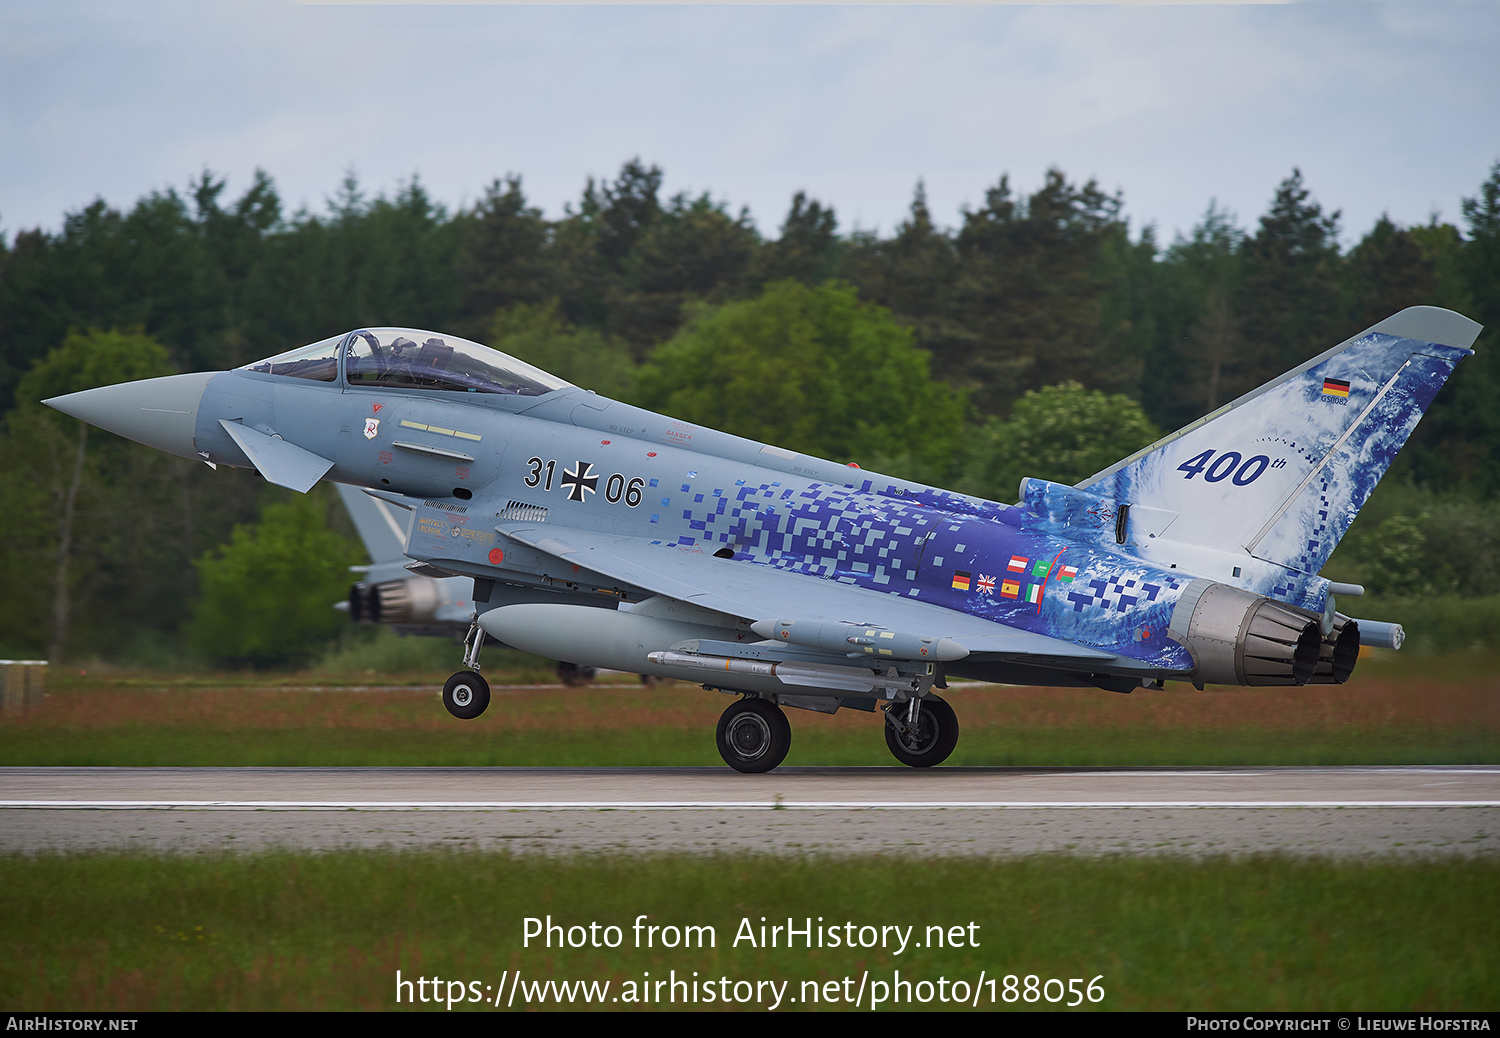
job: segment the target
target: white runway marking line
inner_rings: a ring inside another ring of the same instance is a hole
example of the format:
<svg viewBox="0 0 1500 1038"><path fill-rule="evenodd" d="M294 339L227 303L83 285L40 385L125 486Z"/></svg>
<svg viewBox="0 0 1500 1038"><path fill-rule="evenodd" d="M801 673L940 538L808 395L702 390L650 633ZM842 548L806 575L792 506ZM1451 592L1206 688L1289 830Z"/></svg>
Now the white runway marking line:
<svg viewBox="0 0 1500 1038"><path fill-rule="evenodd" d="M1252 800L1130 801L787 801L774 799L746 801L374 801L209 801L163 800L121 801L26 800L0 801L0 809L119 810L282 810L408 811L705 810L1005 810L1218 809L1367 808L1408 809L1500 807L1498 800Z"/></svg>

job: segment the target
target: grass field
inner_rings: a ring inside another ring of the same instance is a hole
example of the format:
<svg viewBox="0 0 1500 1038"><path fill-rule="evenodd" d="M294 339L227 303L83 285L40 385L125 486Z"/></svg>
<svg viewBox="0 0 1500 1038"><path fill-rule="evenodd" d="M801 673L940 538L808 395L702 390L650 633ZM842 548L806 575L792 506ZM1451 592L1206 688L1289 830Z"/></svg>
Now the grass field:
<svg viewBox="0 0 1500 1038"><path fill-rule="evenodd" d="M473 721L456 720L443 711L436 688L382 677L380 688L359 684L367 675L201 675L175 676L72 672L50 675L47 699L31 712L0 716L0 765L719 765L713 727L731 697L678 683L646 688L626 677L584 688L502 684L506 680L537 681L536 672L490 675L496 691L488 713ZM1197 691L1186 685L1122 695L1097 690L966 686L945 693L958 712L962 734L951 764L1046 766L1500 763L1500 667L1492 656L1447 659L1374 661L1346 685ZM852 710L829 716L790 709L794 737L787 765L890 765L876 716ZM417 673L410 680L431 681L431 673Z"/></svg>
<svg viewBox="0 0 1500 1038"><path fill-rule="evenodd" d="M396 978L443 978L443 993L491 1000L497 985L525 980L512 1008L551 1008L528 987L534 981L609 981L605 998L640 996L645 980L715 980L715 991L751 992L735 982L784 982L781 1008L809 1008L804 983L849 997L864 980L863 1010L884 982L888 1008L957 1008L937 995L960 979L986 1008L1065 1008L1024 998L1026 978L1097 981L1104 997L1074 1009L1495 1009L1500 994L1500 860L1086 859L589 857L528 859L501 854L361 852L225 856L92 854L0 857L0 1010L396 1009ZM0 765L720 764L711 732L729 698L681 684L644 688L628 678L580 689L535 686L542 673L491 671L496 698L482 719L460 722L443 711L429 671L375 676L354 671L282 675L51 674L47 699L27 713L0 715ZM1122 696L1100 691L983 686L951 690L964 732L951 763L1031 766L1385 763L1493 763L1500 759L1500 659L1467 654L1444 659L1375 658L1346 686L1197 692L1186 686ZM734 948L741 919L870 925L977 925L978 948ZM791 710L795 738L787 764L891 764L875 716L846 710L832 717ZM564 924L620 925L622 948L523 948L522 919L550 915ZM629 924L642 913L653 923L715 927L717 946L703 949L633 948ZM897 969L914 997L929 1002L890 1004ZM773 990L763 986L734 1008L766 1008ZM1005 1002L1005 976L1016 975L1015 1002Z"/></svg>
<svg viewBox="0 0 1500 1038"><path fill-rule="evenodd" d="M524 860L501 855L360 852L337 855L279 854L215 858L88 856L0 859L0 1009L396 1009L396 975L481 984L452 990L492 1001L494 988L519 970L523 981L610 981L608 999L648 979L735 981L789 981L781 1008L805 1009L803 982L851 981L842 998L866 979L865 1010L876 981L928 982L929 1003L880 1008L962 1008L937 1001L937 980L962 980L992 1006L980 973L994 980L994 1008L1006 1008L1004 977L1015 974L1021 994L1010 1008L1065 1008L1024 994L1025 977L1097 980L1104 997L1077 1009L1365 1010L1494 1009L1500 1002L1500 863L1485 861L1331 863L1272 859L1229 861L1034 859L1001 862L949 859L854 858L831 860L654 858ZM764 948L733 942L746 918L758 936L762 916L769 926L793 918L797 925L914 926L911 940L922 942L929 926L961 927L962 947L881 947ZM558 925L619 925L620 948L523 947L523 919L550 915ZM714 927L713 948L636 948L631 922L644 913L650 925ZM511 1008L538 1008L522 993ZM446 1006L417 1003L416 1010L445 1012ZM768 1008L755 997L735 1008Z"/></svg>

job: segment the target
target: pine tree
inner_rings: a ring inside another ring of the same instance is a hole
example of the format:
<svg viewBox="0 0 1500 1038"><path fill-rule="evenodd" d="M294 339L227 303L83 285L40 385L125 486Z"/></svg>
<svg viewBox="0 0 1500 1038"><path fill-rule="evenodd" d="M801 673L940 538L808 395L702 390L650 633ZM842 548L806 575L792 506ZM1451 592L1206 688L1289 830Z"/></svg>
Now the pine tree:
<svg viewBox="0 0 1500 1038"><path fill-rule="evenodd" d="M484 324L496 310L520 304L535 304L556 293L548 258L549 227L540 210L527 204L519 176L513 174L491 183L471 213L459 248L457 266L465 325Z"/></svg>
<svg viewBox="0 0 1500 1038"><path fill-rule="evenodd" d="M957 292L958 319L976 338L967 356L953 359L981 412L1002 413L1021 392L1086 374L1091 386L1113 390L1132 386L1139 377L1139 363L1101 333L1102 300L1110 285L1110 276L1101 260L1104 243L1123 230L1120 197L1104 194L1092 180L1081 187L1068 182L1060 170L1051 169L1039 191L1023 199L1013 199L1006 177L987 192L984 207L966 213L956 241L960 264Z"/></svg>
<svg viewBox="0 0 1500 1038"><path fill-rule="evenodd" d="M809 200L805 192L800 190L794 194L791 206L781 226L779 238L762 246L757 280L763 282L792 278L810 286L820 284L837 273L840 261L840 244L836 234L837 219L833 208L824 206L816 200Z"/></svg>
<svg viewBox="0 0 1500 1038"><path fill-rule="evenodd" d="M1243 294L1239 307L1246 340L1246 364L1239 392L1253 388L1339 342L1349 330L1341 311L1338 211L1326 216L1303 183L1300 170L1296 170L1279 185L1269 211L1261 218L1259 230L1245 244Z"/></svg>
<svg viewBox="0 0 1500 1038"><path fill-rule="evenodd" d="M1436 283L1435 264L1411 232L1394 224L1386 214L1382 216L1364 239L1349 252L1344 269L1347 314L1350 329L1365 329L1406 307L1432 304Z"/></svg>

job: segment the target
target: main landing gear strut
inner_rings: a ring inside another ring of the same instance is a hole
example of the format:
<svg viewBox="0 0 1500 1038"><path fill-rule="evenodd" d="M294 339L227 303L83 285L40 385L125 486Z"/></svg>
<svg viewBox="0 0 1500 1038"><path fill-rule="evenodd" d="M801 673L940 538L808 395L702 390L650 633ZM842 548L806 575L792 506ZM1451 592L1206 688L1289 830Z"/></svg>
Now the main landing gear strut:
<svg viewBox="0 0 1500 1038"><path fill-rule="evenodd" d="M726 764L743 773L762 773L772 770L783 762L790 748L791 734L790 725L782 709L765 699L746 696L725 709L718 723L716 734L717 747ZM955 712L945 700L931 694L890 704L884 712L885 737L889 750L904 765L923 768L938 765L948 758L956 746L959 728Z"/></svg>
<svg viewBox="0 0 1500 1038"><path fill-rule="evenodd" d="M885 737L889 749L900 762L914 767L932 767L944 761L955 748L958 736L958 725L956 715L951 706L934 694L919 698L913 698L904 703L891 703L885 711Z"/></svg>
<svg viewBox="0 0 1500 1038"><path fill-rule="evenodd" d="M471 719L479 717L489 705L490 689L487 681L478 672L480 668L479 657L485 636L476 616L465 638L463 664L467 669L453 674L444 685L443 700L445 708L454 716L461 719Z"/></svg>

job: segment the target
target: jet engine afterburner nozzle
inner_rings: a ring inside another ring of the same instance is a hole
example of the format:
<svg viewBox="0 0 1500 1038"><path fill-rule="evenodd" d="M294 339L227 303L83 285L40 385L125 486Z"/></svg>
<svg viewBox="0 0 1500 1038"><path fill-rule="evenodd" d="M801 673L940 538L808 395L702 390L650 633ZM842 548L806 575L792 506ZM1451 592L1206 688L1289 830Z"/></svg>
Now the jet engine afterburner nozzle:
<svg viewBox="0 0 1500 1038"><path fill-rule="evenodd" d="M442 599L439 581L431 577L413 576L375 584L362 581L351 586L348 602L351 619L361 624L415 624L435 621Z"/></svg>
<svg viewBox="0 0 1500 1038"><path fill-rule="evenodd" d="M1351 676L1357 661L1362 638L1360 623L1340 613L1334 613L1331 631L1322 638L1319 647L1319 658L1315 674L1309 680L1310 684L1343 683Z"/></svg>
<svg viewBox="0 0 1500 1038"><path fill-rule="evenodd" d="M1324 640L1317 619L1284 604L1229 585L1199 579L1192 582L1175 606L1169 630L1172 637L1188 647L1195 661L1194 676L1199 682L1250 686L1303 685L1317 673ZM1334 671L1333 660L1337 660L1337 670L1346 674L1347 653L1339 653L1336 644L1330 660L1330 677ZM1356 628L1353 635L1356 654L1358 633Z"/></svg>

